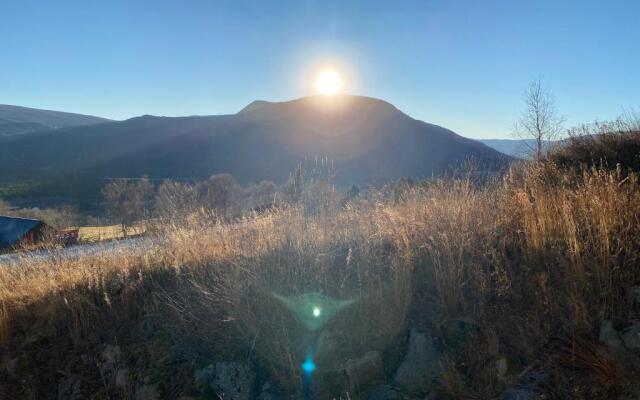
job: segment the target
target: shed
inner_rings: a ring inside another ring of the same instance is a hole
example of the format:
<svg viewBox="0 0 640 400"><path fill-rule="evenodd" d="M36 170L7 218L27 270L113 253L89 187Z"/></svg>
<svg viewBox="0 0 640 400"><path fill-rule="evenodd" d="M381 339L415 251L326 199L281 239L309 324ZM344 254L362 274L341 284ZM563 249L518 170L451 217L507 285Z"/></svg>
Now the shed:
<svg viewBox="0 0 640 400"><path fill-rule="evenodd" d="M21 245L29 245L41 242L50 236L55 231L41 220L6 216L0 216L0 248L6 248L15 247Z"/></svg>

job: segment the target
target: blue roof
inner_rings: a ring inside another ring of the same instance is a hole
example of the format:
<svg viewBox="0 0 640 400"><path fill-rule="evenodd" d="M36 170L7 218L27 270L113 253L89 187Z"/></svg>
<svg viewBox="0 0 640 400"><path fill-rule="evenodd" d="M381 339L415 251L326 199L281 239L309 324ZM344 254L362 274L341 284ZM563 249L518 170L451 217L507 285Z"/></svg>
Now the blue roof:
<svg viewBox="0 0 640 400"><path fill-rule="evenodd" d="M5 216L0 216L0 246L11 246L16 244L30 231L42 223L40 220Z"/></svg>

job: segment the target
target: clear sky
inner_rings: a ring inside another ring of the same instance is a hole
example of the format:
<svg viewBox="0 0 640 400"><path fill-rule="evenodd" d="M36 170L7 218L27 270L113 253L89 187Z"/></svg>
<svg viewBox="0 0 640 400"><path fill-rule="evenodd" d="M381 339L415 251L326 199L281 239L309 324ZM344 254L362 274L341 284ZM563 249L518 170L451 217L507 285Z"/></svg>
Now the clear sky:
<svg viewBox="0 0 640 400"><path fill-rule="evenodd" d="M541 78L554 94L559 109L569 125L599 119L613 118L627 109L640 108L640 0L555 0L523 1L519 0L327 1L112 0L2 0L0 12L0 103L68 111L121 119L143 114L166 115L220 114L233 113L255 99L282 101L314 93L312 82L319 69L331 65L343 75L346 92L385 99L413 117L448 127L463 135L476 138L508 137L522 104L522 91L532 79Z"/></svg>

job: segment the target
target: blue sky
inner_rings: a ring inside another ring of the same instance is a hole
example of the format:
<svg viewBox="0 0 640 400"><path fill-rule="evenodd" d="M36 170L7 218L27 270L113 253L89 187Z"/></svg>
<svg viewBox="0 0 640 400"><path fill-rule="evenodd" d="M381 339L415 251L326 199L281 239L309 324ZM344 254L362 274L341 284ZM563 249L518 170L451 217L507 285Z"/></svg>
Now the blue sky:
<svg viewBox="0 0 640 400"><path fill-rule="evenodd" d="M0 6L0 103L61 110L121 119L143 114L166 115L220 114L234 113L253 100L286 100L314 93L312 85L315 73L324 66L332 66L345 77L345 92L376 97L389 101L413 117L448 127L463 135L476 138L508 137L522 105L522 92L529 82L540 77L553 93L567 125L614 117L628 109L640 107L640 23L640 0L589 1L441 0L403 1L274 1L152 0L56 0L4 0Z"/></svg>

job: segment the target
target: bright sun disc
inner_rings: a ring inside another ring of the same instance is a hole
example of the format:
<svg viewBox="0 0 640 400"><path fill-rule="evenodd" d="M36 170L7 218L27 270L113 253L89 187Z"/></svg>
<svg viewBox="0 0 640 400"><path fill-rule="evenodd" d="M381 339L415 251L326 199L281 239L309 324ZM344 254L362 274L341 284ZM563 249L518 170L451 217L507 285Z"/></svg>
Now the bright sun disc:
<svg viewBox="0 0 640 400"><path fill-rule="evenodd" d="M316 80L316 87L319 93L326 95L333 95L338 93L341 89L343 85L342 79L340 77L336 72L331 70L327 70L320 73Z"/></svg>

